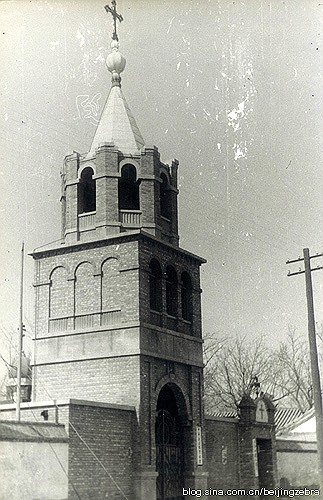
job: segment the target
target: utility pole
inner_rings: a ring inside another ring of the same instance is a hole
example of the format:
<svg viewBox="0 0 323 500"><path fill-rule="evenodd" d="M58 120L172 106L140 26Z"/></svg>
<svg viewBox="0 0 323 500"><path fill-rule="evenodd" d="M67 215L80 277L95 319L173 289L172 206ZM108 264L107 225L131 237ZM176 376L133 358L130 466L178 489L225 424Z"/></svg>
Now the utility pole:
<svg viewBox="0 0 323 500"><path fill-rule="evenodd" d="M23 287L24 265L24 243L23 241L21 251L21 270L20 293L20 303L19 326L18 352L17 373L17 383L16 404L16 420L20 421L21 392L21 386L22 364L23 340Z"/></svg>
<svg viewBox="0 0 323 500"><path fill-rule="evenodd" d="M316 420L316 430L317 442L318 462L319 482L320 490L320 497L323 498L323 422L322 399L319 365L318 360L315 325L314 305L313 296L312 277L311 273L315 270L323 269L323 266L318 266L315 268L311 268L310 260L318 257L322 257L323 253L310 256L308 247L303 250L303 257L285 262L288 264L304 261L304 269L294 273L288 272L288 276L291 276L304 273L305 277L307 304L308 322L308 333L310 354L311 370L313 390L314 407Z"/></svg>

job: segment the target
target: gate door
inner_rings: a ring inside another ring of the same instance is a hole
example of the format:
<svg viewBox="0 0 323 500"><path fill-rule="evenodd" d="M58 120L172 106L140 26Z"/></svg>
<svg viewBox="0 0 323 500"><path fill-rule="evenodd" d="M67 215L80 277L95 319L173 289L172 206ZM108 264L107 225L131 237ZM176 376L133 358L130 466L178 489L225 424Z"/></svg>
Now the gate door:
<svg viewBox="0 0 323 500"><path fill-rule="evenodd" d="M157 500L182 500L183 476L183 444L182 429L177 416L171 415L166 409L162 409L157 412L156 427L156 466L158 474L157 481Z"/></svg>
<svg viewBox="0 0 323 500"><path fill-rule="evenodd" d="M258 460L259 482L259 488L265 487L268 488L274 488L273 463L273 456L272 445L271 440L267 439L257 439L257 450Z"/></svg>

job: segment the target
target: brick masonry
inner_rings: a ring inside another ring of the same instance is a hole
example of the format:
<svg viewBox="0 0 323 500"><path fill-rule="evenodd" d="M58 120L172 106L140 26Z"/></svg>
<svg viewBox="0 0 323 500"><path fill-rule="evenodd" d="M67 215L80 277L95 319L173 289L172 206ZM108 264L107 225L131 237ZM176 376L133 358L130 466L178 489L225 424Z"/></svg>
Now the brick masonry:
<svg viewBox="0 0 323 500"><path fill-rule="evenodd" d="M231 472L228 482L235 480L239 467L239 482L242 482L241 469L253 480L250 446L254 437L252 425L244 421L244 426L208 423L206 435L203 402L203 373L201 309L200 267L204 259L178 248L177 181L178 162L174 161L171 166L161 163L157 148L146 148L138 155L126 158L111 145L107 144L99 148L93 158L72 155L66 159L63 180L63 209L62 232L64 237L61 244L34 252L36 304L35 313L35 357L33 369L33 403L51 399L76 398L81 401L59 406L59 417L69 430L69 498L76 499L78 490L83 498L128 498L151 500L156 499L156 448L155 435L156 411L161 392L166 385L174 396L183 432L184 470L185 487L207 487L207 458L210 464L210 478L219 484L218 448L223 445L219 435L228 437L228 458L234 453L243 458ZM123 165L132 163L139 181L140 210L132 214L132 224L123 222L118 200L118 184ZM90 167L96 186L96 213L79 214L78 185L82 170ZM150 309L150 264L153 259L158 261L161 271L161 309L156 311ZM166 306L168 265L175 270L176 279L172 286L172 293L176 293L176 310L169 311ZM189 276L191 317L183 318L182 298L183 273ZM161 215L161 176L165 176L169 210L166 218ZM52 406L48 411L50 421L58 415ZM79 219L86 216L89 226L81 227ZM110 405L131 405L131 411ZM202 434L202 448L197 436L199 428Z"/></svg>
<svg viewBox="0 0 323 500"><path fill-rule="evenodd" d="M47 456L42 451L40 445L48 439L39 437L39 457L33 453L33 468L41 470L43 461L51 463L58 478L59 471L64 482L64 470L68 477L68 500L87 500L108 498L112 500L118 500L122 498L134 499L133 480L134 462L136 458L134 451L135 436L137 427L134 408L100 404L82 400L78 401L58 402L56 407L52 402L42 404L37 407L36 402L28 409L28 403L22 404L22 419L29 421L33 429L35 420L44 429L48 428L47 432L43 432L44 436L48 436L55 420L64 425L68 436L68 452L61 467L52 450L47 443ZM0 419L14 420L15 416L14 409L0 408ZM42 485L51 489L47 494L53 493L49 498L55 498L55 485L48 481ZM0 498L4 487L8 488L11 482L7 479L0 486ZM48 421L44 422L41 414L45 409L48 413ZM19 480L15 477L12 488ZM15 443L10 446L15 449ZM34 442L31 446L35 447Z"/></svg>

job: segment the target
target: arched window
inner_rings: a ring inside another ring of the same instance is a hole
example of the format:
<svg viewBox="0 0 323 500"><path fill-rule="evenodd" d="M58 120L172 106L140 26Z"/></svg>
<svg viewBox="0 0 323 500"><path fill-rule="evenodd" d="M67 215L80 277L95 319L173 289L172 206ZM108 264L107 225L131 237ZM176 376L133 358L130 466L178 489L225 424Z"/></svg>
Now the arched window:
<svg viewBox="0 0 323 500"><path fill-rule="evenodd" d="M119 306L120 295L119 290L119 264L117 258L110 258L102 264L101 291L101 303L102 311L104 311L115 308Z"/></svg>
<svg viewBox="0 0 323 500"><path fill-rule="evenodd" d="M50 286L49 309L49 316L53 318L53 317L66 316L72 312L69 309L69 298L67 280L67 270L63 267L56 267L52 272L50 276Z"/></svg>
<svg viewBox="0 0 323 500"><path fill-rule="evenodd" d="M166 176L163 172L160 177L161 178L160 189L160 206L161 216L166 217L164 218L170 219L171 217L171 193L169 184Z"/></svg>
<svg viewBox="0 0 323 500"><path fill-rule="evenodd" d="M82 262L77 268L75 274L75 315L90 314L99 311L99 282L94 278L93 271L93 266L88 262Z"/></svg>
<svg viewBox="0 0 323 500"><path fill-rule="evenodd" d="M188 273L187 272L183 272L181 276L181 298L182 318L189 321L193 320L192 319L192 284L191 279Z"/></svg>
<svg viewBox="0 0 323 500"><path fill-rule="evenodd" d="M177 299L177 277L175 269L171 266L168 266L166 270L166 311L168 315L174 316L178 316Z"/></svg>
<svg viewBox="0 0 323 500"><path fill-rule="evenodd" d="M119 204L119 210L140 210L139 195L139 183L137 180L136 169L133 165L129 164L125 164L122 168L118 186Z"/></svg>
<svg viewBox="0 0 323 500"><path fill-rule="evenodd" d="M150 309L161 312L162 310L162 275L160 266L158 260L151 260L149 267L149 282L150 304Z"/></svg>
<svg viewBox="0 0 323 500"><path fill-rule="evenodd" d="M83 213L92 212L96 211L96 186L95 181L93 178L94 173L91 167L87 167L82 171L80 179L78 185L78 213Z"/></svg>

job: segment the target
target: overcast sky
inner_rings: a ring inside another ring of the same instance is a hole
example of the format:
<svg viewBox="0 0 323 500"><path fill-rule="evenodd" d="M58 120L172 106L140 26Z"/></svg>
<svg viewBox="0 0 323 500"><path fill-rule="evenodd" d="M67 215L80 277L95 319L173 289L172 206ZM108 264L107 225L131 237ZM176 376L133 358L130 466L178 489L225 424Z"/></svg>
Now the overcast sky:
<svg viewBox="0 0 323 500"><path fill-rule="evenodd" d="M208 262L202 269L204 333L217 332L222 335L266 336L269 342L276 343L292 324L305 336L307 327L304 275L287 278L286 260L299 257L304 247L309 247L312 254L323 251L322 207L323 203L323 118L322 107L323 89L322 72L323 2L308 0L240 1L218 0L150 1L118 0L118 10L125 18L119 29L120 50L128 62L122 77L122 89L147 145L157 145L164 163L176 157L180 163L180 192L179 203L181 247L205 257ZM60 171L64 156L75 151L85 152L89 149L97 121L110 88L110 76L104 62L109 50L113 22L104 9L104 1L93 0L57 1L0 1L1 42L0 107L0 174L1 190L0 207L1 243L0 327L3 345L18 326L20 246L23 239L28 251L60 238ZM26 256L25 311L27 336L32 334L33 312L33 261ZM323 270L313 273L317 322L323 321L322 300ZM323 264L323 259L315 259L312 265ZM299 270L294 264L290 271Z"/></svg>

